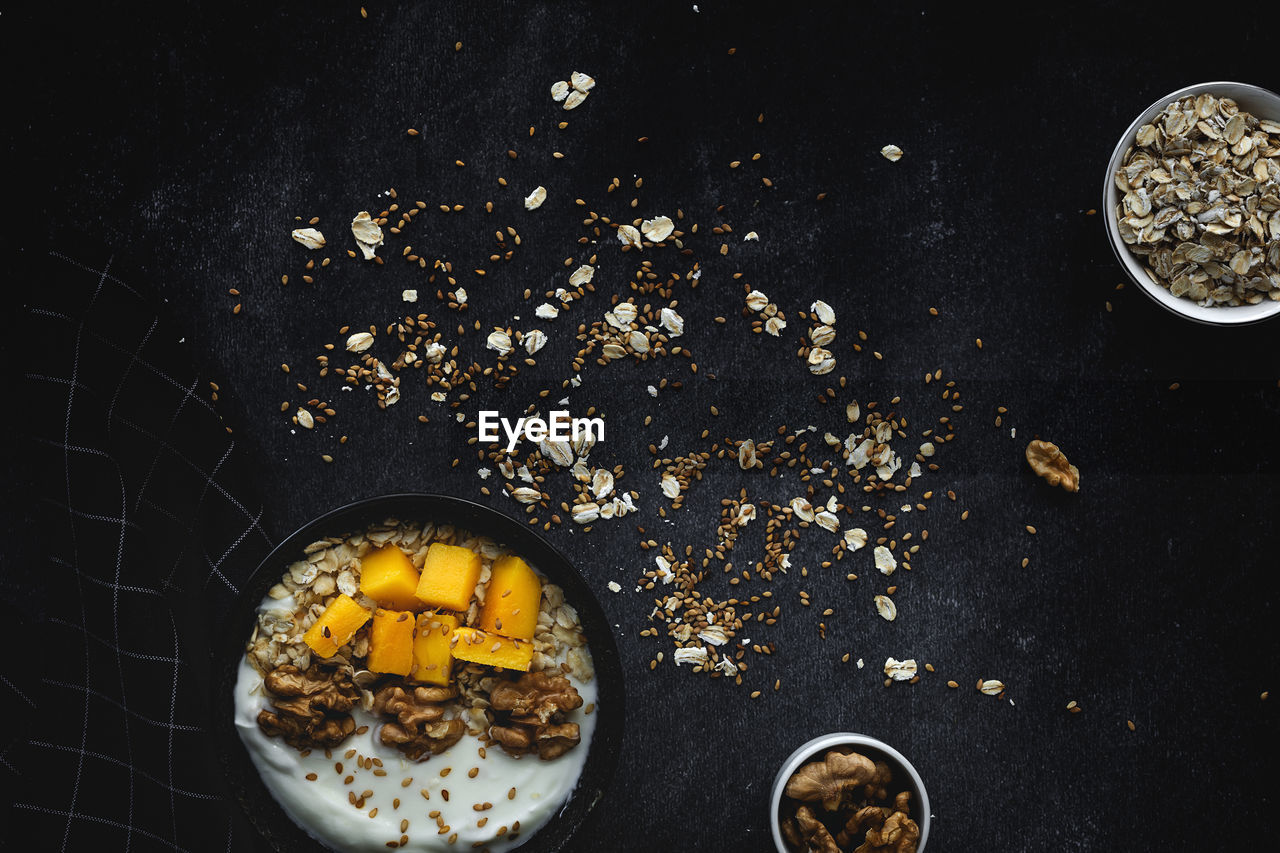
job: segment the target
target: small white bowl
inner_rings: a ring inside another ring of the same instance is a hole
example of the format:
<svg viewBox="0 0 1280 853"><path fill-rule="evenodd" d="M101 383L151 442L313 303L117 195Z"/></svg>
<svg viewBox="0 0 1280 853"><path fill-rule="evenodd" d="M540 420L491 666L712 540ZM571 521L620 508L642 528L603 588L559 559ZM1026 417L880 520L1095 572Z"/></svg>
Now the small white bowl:
<svg viewBox="0 0 1280 853"><path fill-rule="evenodd" d="M1190 299L1174 296L1168 289L1153 282L1147 274L1139 257L1131 253L1119 235L1114 213L1121 196L1114 182L1114 177L1126 152L1134 142L1137 130L1160 114L1168 104L1187 96L1207 93L1236 100L1241 109L1261 118L1280 120L1280 95L1258 86L1236 82L1219 81L1195 84L1170 93L1158 99L1136 118L1121 136L1108 165L1104 181L1104 196L1102 210L1113 251L1133 282L1158 303L1179 316L1212 325L1235 326L1253 323L1280 314L1280 302L1267 299L1257 305L1201 307Z"/></svg>
<svg viewBox="0 0 1280 853"><path fill-rule="evenodd" d="M812 739L795 750L780 768L773 784L770 800L770 823L772 835L778 853L792 853L781 835L780 810L784 789L791 776L805 763L819 759L828 750L840 747L851 747L872 759L885 761L893 771L894 785L912 791L911 812L920 829L920 838L916 853L924 853L929 833L931 808L923 781L914 767L901 753L881 740L862 734L839 732L825 735Z"/></svg>

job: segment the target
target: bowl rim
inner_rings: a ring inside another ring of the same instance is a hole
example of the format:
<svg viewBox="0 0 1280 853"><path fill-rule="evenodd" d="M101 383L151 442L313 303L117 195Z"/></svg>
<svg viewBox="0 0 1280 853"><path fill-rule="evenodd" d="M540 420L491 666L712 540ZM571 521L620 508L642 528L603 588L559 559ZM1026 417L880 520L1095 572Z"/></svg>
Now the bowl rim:
<svg viewBox="0 0 1280 853"><path fill-rule="evenodd" d="M562 849L588 820L615 778L625 722L625 690L620 658L610 622L580 571L550 543L523 523L493 508L447 494L402 492L359 499L328 511L298 527L263 557L244 584L226 622L226 636L212 646L213 730L224 778L239 808L265 844L282 851L310 851L325 846L295 823L267 790L237 732L234 717L233 684L258 605L268 589L309 543L324 536L352 532L386 519L447 523L495 540L525 557L551 580L562 587L579 615L593 660L597 688L596 723L582 771L567 800L543 826L516 846L520 853L546 853Z"/></svg>
<svg viewBox="0 0 1280 853"><path fill-rule="evenodd" d="M1114 175L1122 158L1135 137L1136 131L1173 101L1192 94L1198 94L1228 87L1246 91L1246 97L1254 95L1264 100L1274 99L1280 112L1280 94L1256 84L1219 80L1185 86L1157 99L1141 111L1121 135L1110 157L1105 175L1102 202L1104 224L1112 250L1118 262L1133 283L1159 305L1176 316L1210 326L1235 327L1250 325L1280 316L1280 302L1262 303L1256 306L1223 306L1204 308L1182 297L1176 297L1150 280L1142 266L1120 238L1114 215L1114 208L1119 199L1119 192L1114 183ZM1238 100L1237 94L1224 95Z"/></svg>
<svg viewBox="0 0 1280 853"><path fill-rule="evenodd" d="M770 798L770 829L777 853L791 853L781 835L779 812L786 782L799 766L819 752L837 746L854 746L872 749L881 753L904 770L919 796L919 808L920 816L917 822L922 832L916 853L924 853L929 834L931 821L931 804L922 778L912 763L898 750L887 743L871 735L849 732L835 732L815 737L796 748L781 765L773 783Z"/></svg>

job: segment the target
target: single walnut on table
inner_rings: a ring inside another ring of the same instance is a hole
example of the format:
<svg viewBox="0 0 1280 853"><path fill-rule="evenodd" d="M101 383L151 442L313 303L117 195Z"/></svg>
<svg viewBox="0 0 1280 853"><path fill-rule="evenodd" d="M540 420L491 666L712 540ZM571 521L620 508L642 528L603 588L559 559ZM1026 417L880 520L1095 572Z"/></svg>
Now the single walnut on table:
<svg viewBox="0 0 1280 853"><path fill-rule="evenodd" d="M900 791L890 800L888 788L892 781L892 772L886 763L873 760L859 753L831 750L819 761L809 762L796 771L787 782L780 825L784 839L793 850L815 853L916 853L920 838L919 826L909 817L911 796L910 791Z"/></svg>
<svg viewBox="0 0 1280 853"><path fill-rule="evenodd" d="M360 691L341 669L329 670L313 665L304 672L293 665L283 665L266 674L263 685L271 695L271 703L275 711L264 709L259 712L257 723L264 733L271 737L280 736L291 746L300 750L314 748L332 748L342 743L357 728L350 714L360 696Z"/></svg>
<svg viewBox="0 0 1280 853"><path fill-rule="evenodd" d="M493 724L489 730L489 736L511 755L536 752L541 759L550 760L559 757L580 743L579 724L564 721L565 714L582 706L584 701L567 678L552 671L541 671L522 674L517 680L500 682L491 691L489 699L492 710L508 715L505 724Z"/></svg>
<svg viewBox="0 0 1280 853"><path fill-rule="evenodd" d="M1078 492L1081 476L1077 467L1070 464L1067 458L1055 444L1039 440L1033 440L1028 446L1025 453L1027 461L1035 472L1052 486L1060 486L1068 492Z"/></svg>
<svg viewBox="0 0 1280 853"><path fill-rule="evenodd" d="M375 713L396 718L382 726L379 736L382 743L397 748L412 760L419 760L444 751L461 739L466 727L463 721L457 718L445 719L445 703L457 696L457 689L453 687L406 686L401 684L390 684L379 689L374 695L373 709Z"/></svg>

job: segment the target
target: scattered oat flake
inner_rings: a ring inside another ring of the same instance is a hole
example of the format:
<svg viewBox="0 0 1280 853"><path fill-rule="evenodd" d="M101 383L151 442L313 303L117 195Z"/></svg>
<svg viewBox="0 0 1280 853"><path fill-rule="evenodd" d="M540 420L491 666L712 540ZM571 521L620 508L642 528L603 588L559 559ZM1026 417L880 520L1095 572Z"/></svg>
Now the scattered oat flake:
<svg viewBox="0 0 1280 853"><path fill-rule="evenodd" d="M680 492L680 483L674 476L669 473L663 473L661 480L661 489L664 495L668 498L673 499L679 496Z"/></svg>
<svg viewBox="0 0 1280 853"><path fill-rule="evenodd" d="M876 595L874 598L874 604L879 615L887 621L891 622L895 620L897 615L897 610L896 605L890 596L883 595Z"/></svg>
<svg viewBox="0 0 1280 853"><path fill-rule="evenodd" d="M632 246L638 249L643 249L642 241L640 232L632 225L620 225L617 231L618 240L625 246Z"/></svg>
<svg viewBox="0 0 1280 853"><path fill-rule="evenodd" d="M897 562L892 553L886 546L878 545L873 549L874 560L876 568L883 574L887 576L892 575L897 567Z"/></svg>
<svg viewBox="0 0 1280 853"><path fill-rule="evenodd" d="M708 653L705 647L697 646L685 647L676 649L674 656L675 662L677 666L686 663L697 664L706 663L708 659Z"/></svg>
<svg viewBox="0 0 1280 853"><path fill-rule="evenodd" d="M844 536L845 543L850 549L855 551L864 547L868 540L867 532L861 528L853 528L845 531Z"/></svg>
<svg viewBox="0 0 1280 853"><path fill-rule="evenodd" d="M810 307L811 312L815 315L822 324L829 326L834 326L836 322L836 316L833 308L827 303L821 300L816 300Z"/></svg>
<svg viewBox="0 0 1280 853"><path fill-rule="evenodd" d="M573 110L582 104L587 97L586 93L579 91L575 89L568 94L563 104L563 110Z"/></svg>
<svg viewBox="0 0 1280 853"><path fill-rule="evenodd" d="M978 690L984 694L989 695L997 695L1004 691L1005 687L1004 683L998 680L991 679L982 681L978 685Z"/></svg>
<svg viewBox="0 0 1280 853"><path fill-rule="evenodd" d="M305 228L292 230L292 238L299 243L310 249L317 249L323 247L326 243L324 236L319 230L312 228Z"/></svg>
<svg viewBox="0 0 1280 853"><path fill-rule="evenodd" d="M565 100L571 90L568 82L561 80L553 83L551 87L551 95L554 101L561 102Z"/></svg>
<svg viewBox="0 0 1280 853"><path fill-rule="evenodd" d="M583 264L569 276L569 285L575 288L589 283L593 280L595 269L592 265Z"/></svg>
<svg viewBox="0 0 1280 853"><path fill-rule="evenodd" d="M346 350L357 353L366 351L371 347L374 341L373 335L367 332L359 332L349 336L346 342Z"/></svg>
<svg viewBox="0 0 1280 853"><path fill-rule="evenodd" d="M621 586L615 581L609 581L607 586L610 591L614 593L619 593L621 590Z"/></svg>
<svg viewBox="0 0 1280 853"><path fill-rule="evenodd" d="M883 147L880 152L885 158L893 162L900 160L903 154L902 149L895 145L890 144Z"/></svg>
<svg viewBox="0 0 1280 853"><path fill-rule="evenodd" d="M523 339L523 343L526 350L530 355L535 354L543 348L547 341L547 335L540 330L535 329L524 334Z"/></svg>
<svg viewBox="0 0 1280 853"><path fill-rule="evenodd" d="M915 677L918 672L918 663L913 659L909 659L900 661L890 656L886 661L884 667L884 674L895 681L907 681Z"/></svg>
<svg viewBox="0 0 1280 853"><path fill-rule="evenodd" d="M560 310L548 303L543 303L535 308L535 315L541 319L556 319Z"/></svg>
<svg viewBox="0 0 1280 853"><path fill-rule="evenodd" d="M547 197L547 191L545 187L540 185L533 190L524 200L524 205L527 210L534 210L541 206Z"/></svg>
<svg viewBox="0 0 1280 853"><path fill-rule="evenodd" d="M486 344L487 348L497 351L500 356L504 356L508 354L512 351L512 344L510 336L505 332L501 330L496 330L489 334L486 340Z"/></svg>
<svg viewBox="0 0 1280 853"><path fill-rule="evenodd" d="M366 211L360 211L351 223L351 230L363 255L365 260L371 260L375 257L377 248L383 245L383 233L381 227L371 219L370 214Z"/></svg>
<svg viewBox="0 0 1280 853"><path fill-rule="evenodd" d="M669 237L676 227L670 216L659 216L652 219L647 219L640 223L640 230L646 238L656 243L660 243Z"/></svg>
<svg viewBox="0 0 1280 853"><path fill-rule="evenodd" d="M759 237L758 233L754 231L750 231L744 236L743 240L744 242L751 241L758 241Z"/></svg>
<svg viewBox="0 0 1280 853"><path fill-rule="evenodd" d="M418 297L418 293L416 289L406 289L402 291L402 301L412 303L417 302Z"/></svg>
<svg viewBox="0 0 1280 853"><path fill-rule="evenodd" d="M659 323L663 329L667 331L671 337L677 337L682 335L684 331L684 321L680 314L670 308L663 308L660 313L660 318Z"/></svg>
<svg viewBox="0 0 1280 853"><path fill-rule="evenodd" d="M765 329L767 333L775 337L779 337L782 330L786 328L786 322L777 316L772 316L767 319L765 323ZM833 358L830 362L830 366L835 367Z"/></svg>
<svg viewBox="0 0 1280 853"><path fill-rule="evenodd" d="M314 426L314 419L311 413L307 409L299 408L296 414L297 423L301 426L307 429L312 429Z"/></svg>
<svg viewBox="0 0 1280 853"><path fill-rule="evenodd" d="M581 72L575 71L571 73L570 82L574 89L579 92L585 94L591 90L596 85L596 81L588 75Z"/></svg>

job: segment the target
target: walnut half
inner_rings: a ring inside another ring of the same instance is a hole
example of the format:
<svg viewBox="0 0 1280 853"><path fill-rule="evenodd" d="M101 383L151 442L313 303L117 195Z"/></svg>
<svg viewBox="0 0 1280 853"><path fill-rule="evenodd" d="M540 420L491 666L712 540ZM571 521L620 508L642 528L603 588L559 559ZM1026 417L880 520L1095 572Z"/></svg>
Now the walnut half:
<svg viewBox="0 0 1280 853"><path fill-rule="evenodd" d="M264 676L264 687L269 694L274 711L263 709L257 717L258 726L270 737L280 736L291 746L300 750L314 748L332 748L342 743L357 728L350 714L360 696L359 690L342 670L325 670L314 664L304 672L293 665L282 665Z"/></svg>
<svg viewBox="0 0 1280 853"><path fill-rule="evenodd" d="M1076 466L1070 464L1067 458L1054 443L1034 440L1029 443L1025 453L1027 461L1036 474L1044 479L1052 486L1060 486L1068 492L1077 492L1080 484L1080 474Z"/></svg>
<svg viewBox="0 0 1280 853"><path fill-rule="evenodd" d="M580 743L579 724L564 721L565 714L582 706L583 700L567 678L551 671L522 674L517 680L504 680L493 687L489 699L491 708L506 717L505 721L491 726L488 735L511 755L536 752L541 760L551 760L564 754Z"/></svg>
<svg viewBox="0 0 1280 853"><path fill-rule="evenodd" d="M382 725L379 736L382 743L397 748L414 761L443 752L459 740L465 732L465 723L458 718L445 719L445 702L457 696L457 689L452 687L432 687L420 686L409 688L400 684L393 684L382 687L374 694L373 709L376 713L396 718Z"/></svg>

